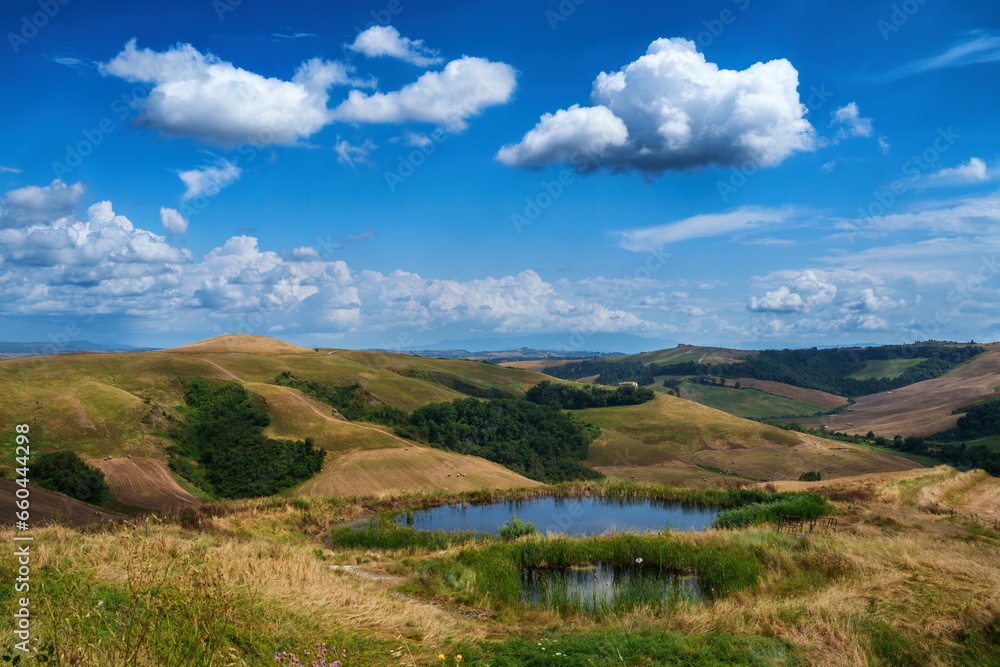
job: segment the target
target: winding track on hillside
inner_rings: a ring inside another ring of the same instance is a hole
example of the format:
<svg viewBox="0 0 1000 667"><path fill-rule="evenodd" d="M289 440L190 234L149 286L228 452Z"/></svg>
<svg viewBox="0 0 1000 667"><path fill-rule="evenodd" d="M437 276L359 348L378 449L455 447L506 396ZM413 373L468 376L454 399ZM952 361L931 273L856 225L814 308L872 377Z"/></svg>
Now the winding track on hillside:
<svg viewBox="0 0 1000 667"><path fill-rule="evenodd" d="M311 403L300 393L291 388L280 385L270 385L282 391L291 395L316 414L324 419L339 422L349 422L345 419L338 419L329 414L324 413ZM402 443L406 446L411 446L415 444L411 441L407 440L393 433L380 428L351 421L352 426L359 428L378 432ZM243 380L221 365L214 361L198 357L201 360L213 366L226 376L227 378L244 384Z"/></svg>

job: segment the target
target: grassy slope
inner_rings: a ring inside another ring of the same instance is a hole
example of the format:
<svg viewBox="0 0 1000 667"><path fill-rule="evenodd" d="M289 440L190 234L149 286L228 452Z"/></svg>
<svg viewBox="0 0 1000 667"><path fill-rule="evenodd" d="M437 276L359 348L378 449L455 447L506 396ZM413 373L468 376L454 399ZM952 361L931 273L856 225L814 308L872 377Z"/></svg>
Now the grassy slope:
<svg viewBox="0 0 1000 667"><path fill-rule="evenodd" d="M754 388L778 396L819 405L826 409L834 408L844 405L848 402L844 397L822 391L797 387L784 383L769 381L765 381L749 378L737 378L743 388ZM732 384L736 381L729 378L728 383Z"/></svg>
<svg viewBox="0 0 1000 667"><path fill-rule="evenodd" d="M851 411L835 416L799 421L814 428L824 424L834 430L864 435L870 430L876 434L891 438L897 435L928 435L953 427L960 415L953 414L953 410L995 393L993 388L1000 384L1000 344L987 345L987 352L939 377L895 390L858 398ZM849 421L853 427L845 426Z"/></svg>
<svg viewBox="0 0 1000 667"><path fill-rule="evenodd" d="M397 494L409 492L432 491L460 492L486 488L495 489L542 486L542 484L519 475L497 464L476 457L464 456L426 447L411 446L403 448L353 452L336 457L329 461L321 473L301 486L297 493L304 495L345 495Z"/></svg>
<svg viewBox="0 0 1000 667"><path fill-rule="evenodd" d="M0 413L33 423L33 432L45 437L48 447L69 446L88 459L133 455L163 459L167 440L156 434L170 428L166 416L184 402L178 377L195 376L239 381L265 401L273 422L267 433L276 438L302 439L311 435L319 446L334 454L399 447L408 445L382 426L346 422L334 416L332 409L293 390L267 384L285 369L303 378L340 384L359 383L376 398L409 411L428 402L447 401L463 396L439 384L402 376L392 370L412 369L450 373L479 384L520 392L548 377L530 371L462 360L429 359L390 353L335 350L311 351L261 337L225 337L171 350L115 355L82 354L0 361L0 380L8 390L0 394ZM700 449L788 448L802 441L798 436L672 397L664 396L645 406L584 411L579 415L603 428L603 436L593 445L588 463L600 467L628 465L671 465L685 469L688 478L698 475L689 457ZM385 485L371 490L396 488L395 474L387 470ZM760 471L759 464L748 465L745 475Z"/></svg>
<svg viewBox="0 0 1000 667"><path fill-rule="evenodd" d="M682 397L729 413L741 417L756 419L789 415L810 415L824 410L823 406L816 404L773 395L753 388L739 389L729 386L723 387L686 384L681 387Z"/></svg>
<svg viewBox="0 0 1000 667"><path fill-rule="evenodd" d="M697 363L716 364L731 363L741 357L755 353L752 351L713 347L687 346L689 347L678 347L619 357L606 357L607 360L624 360L637 361L647 364L653 363L664 364L672 364L692 361Z"/></svg>
<svg viewBox="0 0 1000 667"><path fill-rule="evenodd" d="M846 377L862 380L886 378L892 379L897 377L902 374L905 370L926 360L925 358L916 358L912 359L894 359L872 360L867 362L865 367L858 371Z"/></svg>
<svg viewBox="0 0 1000 667"><path fill-rule="evenodd" d="M601 427L603 435L592 445L587 463L610 477L670 483L717 483L720 477L697 467L704 466L716 471L728 471L727 481L737 477L754 480L769 479L795 479L806 470L823 470L825 475L837 477L870 472L902 470L915 467L920 464L890 454L860 449L842 452L845 447L833 441L783 430L745 419L684 399L658 394L655 400L642 405L578 411L574 414Z"/></svg>
<svg viewBox="0 0 1000 667"><path fill-rule="evenodd" d="M293 390L267 384L285 369L302 378L344 384L359 383L380 401L409 410L430 402L448 401L465 396L437 383L401 376L393 370L411 369L449 373L483 386L521 392L548 377L528 371L460 360L425 359L408 355L357 351L327 350L316 352L259 336L227 336L169 350L123 354L80 354L0 360L0 381L6 389L0 393L0 414L10 421L31 423L35 443L42 449L70 447L86 459L137 457L164 458L168 440L157 434L170 428L166 415L177 416L175 408L184 404L180 378L191 376L238 381L266 402L273 421L267 432L271 437L301 440L312 435L318 446L334 453L405 446L409 443L393 435L389 429L375 425L350 423L334 417L332 409ZM155 492L168 499L175 489L163 487ZM134 480L112 480L122 490Z"/></svg>
<svg viewBox="0 0 1000 667"><path fill-rule="evenodd" d="M232 503L216 514L206 513L198 530L171 522L150 524L150 539L136 539L132 527L87 532L61 527L33 530L32 587L38 606L32 608L32 638L42 645L56 637L76 639L81 665L144 667L167 663L188 640L206 638L218 617L225 626L213 664L272 664L273 651L300 650L321 640L348 649L347 665L438 665L441 653L450 667L461 652L464 665L622 664L777 665L999 665L1000 537L993 529L922 509L931 501L969 511L999 511L996 479L940 468L809 484L784 481L779 488L821 490L844 499L836 503L837 529L804 535L780 533L770 526L671 536L681 543L750 551L766 564L759 586L710 604L682 605L668 613L626 612L610 621L521 609L495 610L489 600L470 599L464 572L456 570L456 584L429 588L433 572L452 568L458 551L325 550L323 540L333 522L357 520L364 510L359 504L265 500ZM134 654L122 654L139 634L117 618L134 616L156 641L142 641ZM0 597L0 632L12 632L13 594ZM0 555L3 571L16 572L17 562L11 548ZM668 643L690 641L683 651L667 655ZM5 530L0 537L12 544L13 531ZM158 585L160 576L169 576L170 587Z"/></svg>
<svg viewBox="0 0 1000 667"><path fill-rule="evenodd" d="M573 413L581 418L603 428L602 436L592 445L587 464L598 466L631 465L657 465L685 459L696 452L706 449L730 449L736 447L788 448L801 442L802 436L762 424L737 418L729 414L692 402L659 393L654 400L643 405L584 410Z"/></svg>

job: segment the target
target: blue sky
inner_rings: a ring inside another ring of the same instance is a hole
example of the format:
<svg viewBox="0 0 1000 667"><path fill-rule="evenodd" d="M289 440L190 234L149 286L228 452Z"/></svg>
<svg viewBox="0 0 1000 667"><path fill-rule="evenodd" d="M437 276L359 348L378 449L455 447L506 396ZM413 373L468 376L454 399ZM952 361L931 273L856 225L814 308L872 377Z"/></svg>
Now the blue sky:
<svg viewBox="0 0 1000 667"><path fill-rule="evenodd" d="M229 332L267 334L308 346L402 347L470 337L557 332L582 348L593 334L628 333L653 339L752 348L945 339L998 340L1000 185L997 113L1000 66L1000 8L988 2L724 1L625 5L587 0L458 4L415 0L274 3L230 0L165 3L17 0L0 9L4 139L0 144L0 339L30 341L66 337L164 347Z"/></svg>

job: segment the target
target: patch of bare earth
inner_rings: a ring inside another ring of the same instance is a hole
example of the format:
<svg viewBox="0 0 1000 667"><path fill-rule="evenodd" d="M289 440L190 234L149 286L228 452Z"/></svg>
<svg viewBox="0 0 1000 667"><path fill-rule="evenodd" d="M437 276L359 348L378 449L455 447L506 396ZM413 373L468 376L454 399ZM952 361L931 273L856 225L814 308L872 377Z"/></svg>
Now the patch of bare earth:
<svg viewBox="0 0 1000 667"><path fill-rule="evenodd" d="M88 464L104 472L114 498L124 504L154 510L161 510L174 507L186 507L198 504L199 500L180 486L168 471L164 462L158 459L139 457L128 458L98 459L87 460Z"/></svg>

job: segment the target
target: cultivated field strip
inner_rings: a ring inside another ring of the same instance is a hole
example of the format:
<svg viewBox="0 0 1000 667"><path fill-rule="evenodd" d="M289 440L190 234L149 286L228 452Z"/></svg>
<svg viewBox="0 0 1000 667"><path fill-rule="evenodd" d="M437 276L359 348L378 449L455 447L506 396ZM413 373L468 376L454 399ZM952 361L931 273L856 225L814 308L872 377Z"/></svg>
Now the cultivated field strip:
<svg viewBox="0 0 1000 667"><path fill-rule="evenodd" d="M198 504L199 500L180 486L168 471L164 462L157 459L141 457L132 458L93 459L86 462L104 472L114 498L124 504L152 510L160 510L176 507L188 507Z"/></svg>
<svg viewBox="0 0 1000 667"><path fill-rule="evenodd" d="M799 421L805 425L816 427L822 424L834 430L863 435L870 430L876 434L891 438L898 434L905 436L926 436L955 426L960 415L952 414L953 410L994 393L994 387L1000 385L1000 349L990 349L971 361L937 378L917 383L899 389L858 398L850 411L835 416Z"/></svg>
<svg viewBox="0 0 1000 667"><path fill-rule="evenodd" d="M117 519L111 515L61 494L48 491L39 487L35 484L30 484L29 506L30 518L29 525L33 527L44 524L53 523L78 527L107 519ZM14 480L0 478L0 495L5 499L0 504L0 527L12 530L16 518L15 513L17 509L14 503L15 493L19 487Z"/></svg>

